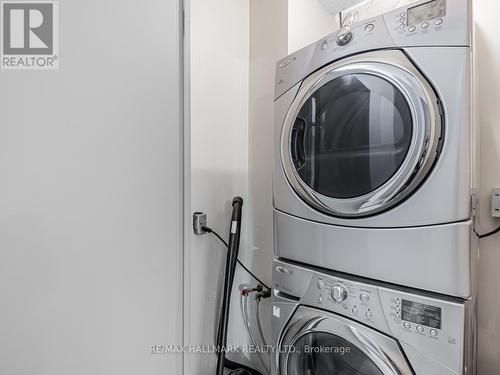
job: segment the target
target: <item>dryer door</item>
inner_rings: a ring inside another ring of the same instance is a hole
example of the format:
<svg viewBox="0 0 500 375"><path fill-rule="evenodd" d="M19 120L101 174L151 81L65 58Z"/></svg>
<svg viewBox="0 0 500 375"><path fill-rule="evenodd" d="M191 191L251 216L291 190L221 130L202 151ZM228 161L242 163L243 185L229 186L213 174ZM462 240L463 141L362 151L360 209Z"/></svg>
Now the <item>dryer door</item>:
<svg viewBox="0 0 500 375"><path fill-rule="evenodd" d="M396 341L356 322L331 314L300 306L285 331L277 356L278 375L410 375L414 374L401 351Z"/></svg>
<svg viewBox="0 0 500 375"><path fill-rule="evenodd" d="M432 88L401 51L383 51L361 55L332 64L314 74L304 82L286 117L283 129L281 154L284 171L292 187L304 201L324 213L341 217L358 217L374 215L392 207L417 189L437 159L442 131L442 123L438 100Z"/></svg>

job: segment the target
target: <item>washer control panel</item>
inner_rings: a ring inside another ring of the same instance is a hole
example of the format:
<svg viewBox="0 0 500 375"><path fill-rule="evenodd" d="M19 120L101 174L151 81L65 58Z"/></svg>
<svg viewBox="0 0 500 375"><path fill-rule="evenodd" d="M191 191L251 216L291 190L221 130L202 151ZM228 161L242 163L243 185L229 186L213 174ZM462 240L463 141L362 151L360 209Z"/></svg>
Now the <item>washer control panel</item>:
<svg viewBox="0 0 500 375"><path fill-rule="evenodd" d="M315 273L311 279L311 283L303 299L305 303L335 312L347 316L371 326L386 325L384 315L380 305L376 286L364 283L337 277L333 277L323 274Z"/></svg>
<svg viewBox="0 0 500 375"><path fill-rule="evenodd" d="M389 286L383 283L323 270L306 268L302 266L275 259L275 270L273 279L274 287L285 296L290 294L291 302L332 312L374 328L396 339L402 344L414 348L432 358L438 358L439 362L458 372L460 365L466 339L465 330L470 301L457 300L439 297L432 294L416 291L406 288Z"/></svg>

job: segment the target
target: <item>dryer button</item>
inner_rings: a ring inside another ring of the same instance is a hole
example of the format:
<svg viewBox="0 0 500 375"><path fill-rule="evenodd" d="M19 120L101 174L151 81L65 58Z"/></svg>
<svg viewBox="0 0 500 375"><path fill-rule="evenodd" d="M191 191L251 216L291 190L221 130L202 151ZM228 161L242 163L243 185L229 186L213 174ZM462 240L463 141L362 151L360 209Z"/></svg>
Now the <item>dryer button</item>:
<svg viewBox="0 0 500 375"><path fill-rule="evenodd" d="M367 24L365 27L365 31L368 32L370 32L374 30L374 25L372 24Z"/></svg>
<svg viewBox="0 0 500 375"><path fill-rule="evenodd" d="M405 322L404 321L403 326L405 329L409 329L411 328L411 324L409 322Z"/></svg>
<svg viewBox="0 0 500 375"><path fill-rule="evenodd" d="M438 331L434 329L431 329L430 332L431 335L435 337L438 336Z"/></svg>

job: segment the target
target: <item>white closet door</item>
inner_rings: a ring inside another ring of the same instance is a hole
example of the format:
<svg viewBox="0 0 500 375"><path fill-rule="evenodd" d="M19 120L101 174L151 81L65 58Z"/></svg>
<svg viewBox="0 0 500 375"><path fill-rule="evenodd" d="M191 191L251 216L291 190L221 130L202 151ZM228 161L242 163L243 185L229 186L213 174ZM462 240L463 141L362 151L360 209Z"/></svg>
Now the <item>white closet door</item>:
<svg viewBox="0 0 500 375"><path fill-rule="evenodd" d="M182 360L178 355L150 355L150 344L181 344L182 334L182 184L182 148L180 116L180 0L59 0L59 69L50 71L0 70L0 375L93 375L182 374Z"/></svg>

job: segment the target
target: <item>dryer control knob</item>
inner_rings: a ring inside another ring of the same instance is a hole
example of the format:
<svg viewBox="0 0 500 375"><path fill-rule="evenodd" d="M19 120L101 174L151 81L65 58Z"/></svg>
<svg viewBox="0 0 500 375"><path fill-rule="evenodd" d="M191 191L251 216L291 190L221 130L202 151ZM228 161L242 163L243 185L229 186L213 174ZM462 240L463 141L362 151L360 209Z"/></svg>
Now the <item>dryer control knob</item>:
<svg viewBox="0 0 500 375"><path fill-rule="evenodd" d="M346 288L340 285L337 285L333 287L331 292L332 296L333 299L338 302L341 302L347 299L348 293Z"/></svg>
<svg viewBox="0 0 500 375"><path fill-rule="evenodd" d="M343 27L337 34L336 41L337 45L342 46L348 44L351 40L353 36L351 29L347 27Z"/></svg>

